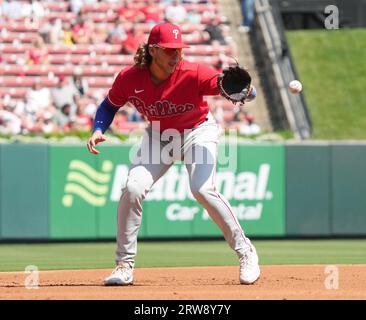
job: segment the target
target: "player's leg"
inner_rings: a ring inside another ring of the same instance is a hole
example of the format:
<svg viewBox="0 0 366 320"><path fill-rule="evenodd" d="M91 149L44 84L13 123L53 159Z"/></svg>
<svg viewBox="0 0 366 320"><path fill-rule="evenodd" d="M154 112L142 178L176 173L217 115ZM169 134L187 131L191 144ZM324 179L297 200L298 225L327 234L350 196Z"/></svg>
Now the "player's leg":
<svg viewBox="0 0 366 320"><path fill-rule="evenodd" d="M110 277L105 279L105 285L121 285L132 284L133 280L133 274L134 260L137 249L137 237L142 219L142 203L147 194L155 182L168 170L172 163L163 162L158 159L151 159L152 152L157 151L159 156L159 141L152 140L150 135L145 135L130 168L125 186L122 190L117 212L117 238L116 261L117 266Z"/></svg>
<svg viewBox="0 0 366 320"><path fill-rule="evenodd" d="M222 231L225 238L229 245L237 254L240 260L241 267L240 270L240 279L241 283L253 283L259 276L258 258L254 247L244 233L229 203L216 188L215 183L216 160L217 154L217 143L213 142L207 142L203 145L192 144L187 151L188 157L184 158L187 160L186 165L189 176L191 191L195 198L203 205L212 219L219 227Z"/></svg>

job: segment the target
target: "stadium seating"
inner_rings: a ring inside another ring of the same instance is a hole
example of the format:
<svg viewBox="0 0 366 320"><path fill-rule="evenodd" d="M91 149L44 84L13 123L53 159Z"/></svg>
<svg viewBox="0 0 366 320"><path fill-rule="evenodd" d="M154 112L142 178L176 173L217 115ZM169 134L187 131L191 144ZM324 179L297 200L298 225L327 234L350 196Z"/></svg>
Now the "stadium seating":
<svg viewBox="0 0 366 320"><path fill-rule="evenodd" d="M46 13L39 22L25 18L7 21L0 18L0 98L8 96L16 100L23 99L35 83L41 84L41 86L51 88L56 86L58 81L57 76L73 76L77 67L78 73L86 80L89 87L88 97L82 99L83 105L94 102L89 98L98 92L107 93L108 88L112 85L114 78L123 67L133 64L133 56L121 53L121 45L105 43L95 44L45 44L48 55L47 64L30 64L27 58L28 51L33 47L32 43L40 36L39 31L41 26L48 21L59 19L73 23L78 15L70 10L70 3L66 1L41 1ZM206 4L184 4L187 11L201 14L201 23L183 23L181 27L184 41L190 44L190 48L185 49L185 58L194 62L200 62L214 66L220 61L219 54L229 56L233 54L233 49L231 45L211 45L206 43L200 35L210 17L218 14L217 0L211 0ZM84 18L93 20L97 27L100 23L110 31L118 14L120 3L108 2L98 2L93 4L84 4L82 8ZM233 117L233 105L220 97L210 98L210 101L224 110L224 119L230 121ZM141 22L136 24L147 36L151 28L151 24ZM135 8L146 6L146 0L133 0ZM139 125L133 124L127 124L125 130L135 129Z"/></svg>

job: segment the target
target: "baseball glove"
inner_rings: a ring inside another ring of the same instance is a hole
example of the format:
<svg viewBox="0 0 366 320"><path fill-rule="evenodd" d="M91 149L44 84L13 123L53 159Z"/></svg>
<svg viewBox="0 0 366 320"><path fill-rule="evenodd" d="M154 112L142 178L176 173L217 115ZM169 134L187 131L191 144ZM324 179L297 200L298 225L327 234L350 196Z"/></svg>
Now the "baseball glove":
<svg viewBox="0 0 366 320"><path fill-rule="evenodd" d="M238 65L234 66L231 66L223 70L223 72L218 76L217 80L217 84L220 94L221 95L235 104L239 102L244 103L250 91L251 77L248 71Z"/></svg>

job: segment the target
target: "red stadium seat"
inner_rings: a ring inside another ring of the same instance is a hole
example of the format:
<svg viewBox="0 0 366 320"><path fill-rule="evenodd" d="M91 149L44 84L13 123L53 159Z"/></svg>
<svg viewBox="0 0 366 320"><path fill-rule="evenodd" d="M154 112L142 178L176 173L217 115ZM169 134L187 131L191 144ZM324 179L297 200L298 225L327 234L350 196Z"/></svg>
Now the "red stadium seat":
<svg viewBox="0 0 366 320"><path fill-rule="evenodd" d="M110 65L117 65L121 67L125 65L131 65L133 62L133 57L129 55L98 55L92 57L89 55L83 55L79 54L75 55L71 54L64 55L58 54L53 54L50 58L50 64L61 64L84 65L99 65L103 64Z"/></svg>
<svg viewBox="0 0 366 320"><path fill-rule="evenodd" d="M110 88L113 83L114 79L110 77L106 78L98 77L100 78L94 77L90 78L88 78L88 83L90 87L95 88Z"/></svg>
<svg viewBox="0 0 366 320"><path fill-rule="evenodd" d="M5 53L25 53L27 49L31 48L31 46L29 45L20 44L16 45L10 44L0 44L0 52Z"/></svg>
<svg viewBox="0 0 366 320"><path fill-rule="evenodd" d="M61 45L52 45L48 46L49 53L54 54L64 54L68 53L77 54L91 54L93 57L93 54L119 54L121 50L121 46L119 45L105 44L76 44L71 46Z"/></svg>
<svg viewBox="0 0 366 320"><path fill-rule="evenodd" d="M127 134L131 132L132 131L138 130L142 130L146 128L147 124L146 122L125 122L119 126L118 132L121 133L125 133Z"/></svg>
<svg viewBox="0 0 366 320"><path fill-rule="evenodd" d="M35 25L31 25L20 22L12 21L6 23L4 22L0 22L0 30L5 30L13 32L37 32L38 30L37 26Z"/></svg>
<svg viewBox="0 0 366 320"><path fill-rule="evenodd" d="M93 22L98 23L98 22L102 23L111 22L115 21L117 17L117 13L112 11L113 12L101 13L96 13L90 12L85 14L84 17L86 19L91 19ZM55 11L56 12L51 12L44 18L48 20L59 19L63 21L75 21L77 17L75 13L71 12Z"/></svg>
<svg viewBox="0 0 366 320"><path fill-rule="evenodd" d="M51 2L43 1L42 3L45 9L49 9L51 11L62 11L64 12L68 10L69 6L69 2L67 1Z"/></svg>
<svg viewBox="0 0 366 320"><path fill-rule="evenodd" d="M0 88L0 97L5 97L3 96L9 95L13 98L21 99L22 98L25 96L28 89L22 88Z"/></svg>
<svg viewBox="0 0 366 320"><path fill-rule="evenodd" d="M52 73L55 75L65 74L63 75L73 75L75 72L75 66L66 66L44 65L27 65L23 66L13 65L0 65L0 75L6 75L4 76L15 75L21 75L25 76L30 75L42 76L46 76ZM102 68L94 66L80 66L79 68L82 76L113 76L120 71L121 68L117 66L110 66Z"/></svg>
<svg viewBox="0 0 366 320"><path fill-rule="evenodd" d="M52 87L56 86L58 81L57 77L51 78L40 76L36 76L18 77L11 76L7 77L0 77L0 87L10 87L8 88L15 87L32 87L34 83L39 83L43 86L48 87ZM93 88L109 88L112 84L114 80L112 77L85 77L88 81L89 86Z"/></svg>
<svg viewBox="0 0 366 320"><path fill-rule="evenodd" d="M16 32L13 32L9 33L4 34L6 35L1 35L0 33L0 42L5 43L12 43L16 42L23 43L30 43L35 39L37 38L37 34L31 33L26 32L28 33L20 32L22 33Z"/></svg>
<svg viewBox="0 0 366 320"><path fill-rule="evenodd" d="M27 87L29 88L33 86L33 84L37 82L44 86L48 87L52 87L56 85L57 83L57 79L50 79L46 77L30 77L32 76L24 77L16 77L10 76L8 77L1 77L0 80L0 87Z"/></svg>

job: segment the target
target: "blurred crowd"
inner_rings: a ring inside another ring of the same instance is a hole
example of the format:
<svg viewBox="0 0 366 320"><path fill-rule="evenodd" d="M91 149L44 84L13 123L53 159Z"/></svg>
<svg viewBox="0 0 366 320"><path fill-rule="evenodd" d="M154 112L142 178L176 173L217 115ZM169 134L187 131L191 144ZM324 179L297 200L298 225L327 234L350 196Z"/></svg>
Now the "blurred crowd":
<svg viewBox="0 0 366 320"><path fill-rule="evenodd" d="M23 99L12 99L10 95L6 95L1 99L0 106L0 134L16 134L39 133L48 134L58 132L83 131L91 131L93 120L97 107L97 102L104 98L103 96L88 97L88 84L84 81L80 75L76 73L73 77L68 77L60 74L57 78L58 83L56 87L50 88L42 86L37 82L27 92ZM144 122L145 120L139 116L135 108L128 106L124 106L118 113L111 129L116 132L125 132L126 128L122 126L127 122Z"/></svg>
<svg viewBox="0 0 366 320"><path fill-rule="evenodd" d="M33 36L30 48L17 58L16 65L49 65L51 55L48 49L50 44L68 46L82 44L107 44L120 45L120 54L129 55L134 55L138 46L146 41L146 25L153 25L162 21L167 21L178 24L201 24L205 26L188 35L196 44L225 45L234 45L225 22L225 18L216 15L212 2L208 0L162 0L158 3L154 0L146 0L142 6L137 6L129 0L72 0L65 2L67 6L67 12L73 13L74 19L69 20L51 16L47 4L61 2L56 0L31 0L27 1L7 0L0 0L0 22L2 26L15 21L33 26L37 31ZM76 67L73 76L62 74L57 74L57 85L53 87L48 87L36 82L27 91L23 98L13 98L8 94L0 98L0 134L52 133L61 132L91 130L93 118L97 107L106 94L105 90L90 89L81 72ZM117 132L127 132L131 129L130 123L139 123L136 127L143 128L146 120L140 116L133 107L126 106L117 113L110 130ZM118 9L114 14L114 21L96 23L91 19L88 11L84 10L85 6L104 2L118 4ZM215 104L215 100L210 100L212 110L218 122L225 126L224 112L219 104ZM238 109L233 120L236 127L235 122L254 123L254 118L241 115L242 111ZM188 11L183 4L206 4L208 9L202 12ZM221 71L227 64L229 59L222 56L214 67ZM5 26L1 28L1 35L6 36L8 32ZM18 78L26 75L19 73ZM0 63L4 63L1 58L0 52Z"/></svg>

